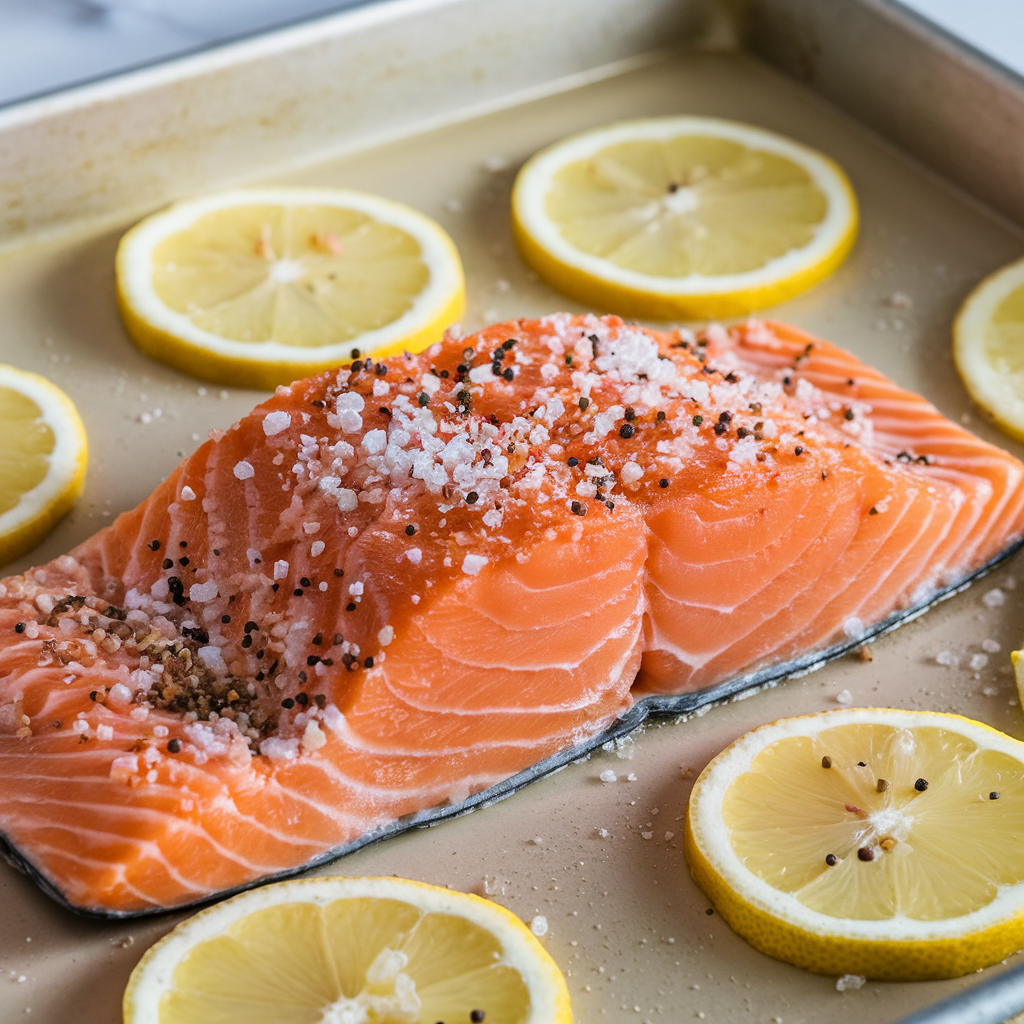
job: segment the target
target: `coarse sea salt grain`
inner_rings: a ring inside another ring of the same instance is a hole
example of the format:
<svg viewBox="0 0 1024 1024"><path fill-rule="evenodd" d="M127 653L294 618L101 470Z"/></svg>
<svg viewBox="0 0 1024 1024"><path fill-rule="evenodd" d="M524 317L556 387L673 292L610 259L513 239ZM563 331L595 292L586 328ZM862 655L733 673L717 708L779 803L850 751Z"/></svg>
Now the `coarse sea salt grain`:
<svg viewBox="0 0 1024 1024"><path fill-rule="evenodd" d="M623 483L627 485L634 483L640 479L644 474L644 469L634 462L627 462L622 468L620 472L620 477Z"/></svg>
<svg viewBox="0 0 1024 1024"><path fill-rule="evenodd" d="M867 980L865 976L850 974L846 974L837 979L836 984L836 990L840 992L851 990L857 990L864 986Z"/></svg>
<svg viewBox="0 0 1024 1024"><path fill-rule="evenodd" d="M936 663L945 667L954 667L958 665L959 659L956 655L951 652L943 650L937 653L935 657Z"/></svg>
<svg viewBox="0 0 1024 1024"><path fill-rule="evenodd" d="M994 588L982 596L982 601L990 610L1005 604L1005 594L1000 588Z"/></svg>
<svg viewBox="0 0 1024 1024"><path fill-rule="evenodd" d="M269 413L264 417L262 425L265 436L273 436L287 429L291 424L291 417L289 413L282 411L274 411Z"/></svg>
<svg viewBox="0 0 1024 1024"><path fill-rule="evenodd" d="M853 697L851 693L848 689L844 689L835 696L835 701L842 705L850 705L853 701Z"/></svg>
<svg viewBox="0 0 1024 1024"><path fill-rule="evenodd" d="M289 562L285 560L278 560L274 562L273 573L274 580L284 579L288 575L289 567Z"/></svg>
<svg viewBox="0 0 1024 1024"><path fill-rule="evenodd" d="M462 571L469 575L477 575L487 563L488 559L484 556L472 554L465 555L462 565Z"/></svg>
<svg viewBox="0 0 1024 1024"><path fill-rule="evenodd" d="M233 468L233 473L236 478L240 480L245 480L254 477L255 471L253 467L249 462L242 460L237 463Z"/></svg>
<svg viewBox="0 0 1024 1024"><path fill-rule="evenodd" d="M181 488L180 497L182 501L194 501L196 498L196 493L190 486L186 485Z"/></svg>
<svg viewBox="0 0 1024 1024"><path fill-rule="evenodd" d="M189 600L199 603L204 603L214 600L218 595L218 586L215 580L211 580L204 583L193 584L189 590Z"/></svg>
<svg viewBox="0 0 1024 1024"><path fill-rule="evenodd" d="M378 641L382 647L388 646L394 640L394 630L391 625L387 625L378 631L377 637Z"/></svg>
<svg viewBox="0 0 1024 1024"><path fill-rule="evenodd" d="M549 927L546 917L538 914L533 917L530 923L530 929L533 934L538 937L542 937L547 934Z"/></svg>
<svg viewBox="0 0 1024 1024"><path fill-rule="evenodd" d="M981 643L983 650L989 653L998 653L1001 649L1001 645L999 642L992 639L984 639Z"/></svg>
<svg viewBox="0 0 1024 1024"><path fill-rule="evenodd" d="M310 552L311 556L314 557L319 556L325 549L325 542L317 540L311 545Z"/></svg>
<svg viewBox="0 0 1024 1024"><path fill-rule="evenodd" d="M101 724L96 727L96 736L98 740L105 741L109 741L113 739L114 731L110 725Z"/></svg>
<svg viewBox="0 0 1024 1024"><path fill-rule="evenodd" d="M973 654L969 660L969 669L973 671L978 671L984 668L988 665L989 659L987 654Z"/></svg>
<svg viewBox="0 0 1024 1024"><path fill-rule="evenodd" d="M617 781L617 775L615 771L607 769L600 773L599 778L603 783L611 783Z"/></svg>

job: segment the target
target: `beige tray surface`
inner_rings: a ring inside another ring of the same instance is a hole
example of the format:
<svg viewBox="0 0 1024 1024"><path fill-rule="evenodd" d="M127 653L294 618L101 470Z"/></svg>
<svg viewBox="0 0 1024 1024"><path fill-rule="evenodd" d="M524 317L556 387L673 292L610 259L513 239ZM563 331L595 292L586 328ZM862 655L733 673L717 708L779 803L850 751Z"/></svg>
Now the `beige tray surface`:
<svg viewBox="0 0 1024 1024"><path fill-rule="evenodd" d="M620 751L596 755L485 811L361 851L320 872L355 875L394 873L472 891L493 878L497 900L527 919L540 912L550 920L547 946L567 974L578 1021L871 1022L885 1024L977 980L911 984L869 983L859 991L837 993L833 979L811 975L758 954L715 917L687 873L680 842L681 820L692 779L713 755L746 729L784 715L834 707L836 694L848 687L856 704L956 710L1021 737L1024 729L1006 653L1020 640L1024 566L1020 559L876 645L873 663L844 659L812 675L683 723L651 727ZM675 113L697 113L736 118L778 130L829 152L849 171L863 206L863 233L849 262L828 283L772 313L847 346L988 438L1021 453L972 412L949 358L950 321L962 297L983 274L1022 254L1022 235L794 84L748 57L690 53L583 88L309 168L275 181L363 188L409 203L444 223L464 255L469 287L468 330L502 318L578 308L537 282L519 261L510 242L507 201L515 168L539 147L574 131L620 118ZM120 229L43 242L0 256L0 359L45 374L72 394L85 419L93 449L87 489L77 509L32 556L7 571L52 558L143 498L211 428L226 426L260 398L259 393L205 386L148 360L131 347L117 318L113 296L113 256ZM123 984L143 951L179 919L173 916L131 923L100 923L72 917L9 868L0 865L0 1022L116 1023ZM978 674L963 666L987 637L1004 646ZM961 656L961 668L940 668L934 655L945 648ZM990 609L981 597L999 586L1006 604ZM510 162L506 171L486 171L485 159L501 156ZM610 767L621 781L602 785L597 776ZM897 291L911 298L910 307L889 304Z"/></svg>

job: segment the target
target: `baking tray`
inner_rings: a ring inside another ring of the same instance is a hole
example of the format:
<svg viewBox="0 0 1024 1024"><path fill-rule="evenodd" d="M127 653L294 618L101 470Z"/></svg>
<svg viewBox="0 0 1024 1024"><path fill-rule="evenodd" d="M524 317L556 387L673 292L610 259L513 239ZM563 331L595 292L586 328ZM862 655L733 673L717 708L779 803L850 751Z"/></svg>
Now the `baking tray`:
<svg viewBox="0 0 1024 1024"><path fill-rule="evenodd" d="M994 441L1021 452L975 418L948 358L949 320L976 279L1022 252L1013 184L1021 166L1019 143L995 132L1024 110L1020 82L893 6L868 2L764 2L726 9L714 3L606 0L503 4L482 0L391 0L385 3L0 111L0 360L42 372L69 391L86 419L94 454L85 496L74 513L23 565L52 558L143 498L210 427L223 426L251 407L259 393L207 387L147 360L127 342L114 310L112 259L118 235L134 217L178 195L241 181L342 185L380 192L435 215L453 235L466 262L470 299L467 330L502 318L579 308L536 282L514 255L507 223L508 193L516 167L537 148L572 131L624 117L686 112L738 118L781 131L831 153L850 171L865 215L862 236L850 261L820 288L772 312L847 346ZM1020 640L1011 566L880 643L870 666L847 659L769 692L630 737L486 810L361 850L320 871L349 874L395 873L491 894L524 917L548 916L550 950L566 970L579 1020L829 1020L893 1020L968 983L875 984L839 995L833 983L756 954L716 919L688 877L678 838L690 781L711 756L747 728L781 715L827 707L847 688L856 703L958 710L1020 736L1023 728L1005 653ZM116 1021L119 993L140 952L179 918L106 924L73 918L13 871L0 870L0 1019ZM955 150L1000 154L985 174L927 146L954 128ZM971 670L983 638L1001 642L1004 653ZM958 669L935 664L940 649L960 657ZM610 766L619 780L605 785L597 777ZM913 305L891 305L897 292Z"/></svg>

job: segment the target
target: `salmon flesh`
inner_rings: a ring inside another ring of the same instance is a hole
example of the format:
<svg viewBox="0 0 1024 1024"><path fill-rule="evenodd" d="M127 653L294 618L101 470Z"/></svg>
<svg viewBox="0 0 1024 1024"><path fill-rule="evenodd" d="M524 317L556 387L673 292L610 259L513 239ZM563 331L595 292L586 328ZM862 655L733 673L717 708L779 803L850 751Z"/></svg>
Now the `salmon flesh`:
<svg viewBox="0 0 1024 1024"><path fill-rule="evenodd" d="M848 353L777 322L658 333L610 318L557 316L507 323L377 363L370 359L284 387L235 425L213 435L143 502L65 556L0 583L0 831L4 853L65 905L93 915L126 916L182 907L303 869L388 834L490 801L633 727L650 713L675 713L801 672L891 629L1011 553L1024 534L1024 465L974 436Z"/></svg>

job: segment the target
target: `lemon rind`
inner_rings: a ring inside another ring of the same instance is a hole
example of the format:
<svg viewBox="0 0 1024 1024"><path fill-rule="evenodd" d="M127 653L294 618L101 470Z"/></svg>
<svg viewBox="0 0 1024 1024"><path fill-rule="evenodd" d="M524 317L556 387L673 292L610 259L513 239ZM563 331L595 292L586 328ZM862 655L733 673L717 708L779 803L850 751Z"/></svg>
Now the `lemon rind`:
<svg viewBox="0 0 1024 1024"><path fill-rule="evenodd" d="M960 307L953 326L953 345L954 361L964 385L974 402L1008 434L1018 440L1024 441L1024 396L1017 395L1005 376L989 363L984 354L985 331L997 307L1011 293L1024 285L1024 258L999 269L982 280L971 292Z"/></svg>
<svg viewBox="0 0 1024 1024"><path fill-rule="evenodd" d="M353 347L375 355L391 354L404 348L414 351L440 339L444 329L461 315L465 307L465 282L459 254L451 238L434 221L406 205L353 189L281 188L239 189L181 201L141 221L126 233L119 244L116 259L118 305L130 337L145 353L186 373L219 383L267 388L347 362ZM420 245L422 258L430 272L430 281L403 316L382 327L343 342L322 346L299 347L271 341L254 343L231 340L196 326L188 317L167 307L157 296L152 281L152 251L161 240L190 226L202 215L236 206L257 204L288 206L322 205L355 210L408 233Z"/></svg>
<svg viewBox="0 0 1024 1024"><path fill-rule="evenodd" d="M1001 751L1024 764L1024 744L985 725L954 714L866 708L837 710L787 719L762 726L741 737L708 765L695 783L685 822L684 847L691 874L733 930L768 955L821 974L855 973L878 979L909 980L956 977L1000 961L1024 946L1024 883L1003 887L991 903L969 914L934 923L895 917L884 921L838 919L809 908L790 894L781 892L749 870L732 849L722 817L722 801L727 787L767 745L788 736L810 736L839 725L862 723L912 727L933 723L960 734L983 747Z"/></svg>
<svg viewBox="0 0 1024 1024"><path fill-rule="evenodd" d="M73 507L83 488L88 459L88 445L85 427L74 404L62 390L42 376L5 365L0 365L0 386L22 393L38 405L43 419L54 433L54 447L48 458L49 464L46 475L37 486L22 495L17 505L0 515L0 564L5 564L36 546Z"/></svg>
<svg viewBox="0 0 1024 1024"><path fill-rule="evenodd" d="M551 286L584 303L622 313L659 319L688 319L742 315L800 294L833 273L848 255L856 239L860 215L854 191L843 169L827 156L771 131L722 119L685 116L618 123L561 141L531 157L518 174L512 196L513 237L522 256ZM791 159L807 171L828 200L828 212L811 243L774 259L756 270L732 275L690 275L678 279L637 273L580 250L565 240L542 208L554 172L570 160L583 159L613 143L642 139L664 139L683 134L699 134L729 140Z"/></svg>
<svg viewBox="0 0 1024 1024"><path fill-rule="evenodd" d="M223 933L230 926L253 912L287 903L311 903L322 906L339 899L365 897L398 900L426 913L448 914L469 920L498 938L503 951L503 961L518 970L531 997L530 1016L521 1024L572 1024L572 1014L566 980L542 944L511 911L481 897L396 877L334 878L315 877L276 883L241 894L206 909L184 922L149 949L133 971L123 998L123 1018L126 1024L151 1024L159 1020L160 999L172 988L176 966L196 944Z"/></svg>

